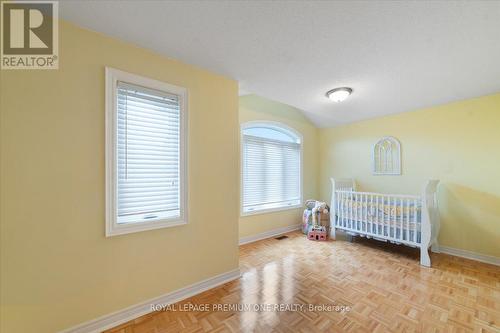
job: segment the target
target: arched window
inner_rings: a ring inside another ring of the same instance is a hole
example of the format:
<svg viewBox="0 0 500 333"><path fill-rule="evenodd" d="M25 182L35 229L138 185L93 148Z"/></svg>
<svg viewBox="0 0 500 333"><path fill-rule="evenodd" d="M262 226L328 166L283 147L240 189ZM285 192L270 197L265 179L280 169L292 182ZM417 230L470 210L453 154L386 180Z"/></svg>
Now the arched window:
<svg viewBox="0 0 500 333"><path fill-rule="evenodd" d="M393 137L384 137L375 144L373 154L373 173L377 175L401 175L401 150L399 141Z"/></svg>
<svg viewBox="0 0 500 333"><path fill-rule="evenodd" d="M264 211L277 210L299 207L302 201L302 167L301 163L302 157L302 137L298 132L280 123L266 122L249 122L242 125L241 132L241 166L242 196L241 211L243 215Z"/></svg>

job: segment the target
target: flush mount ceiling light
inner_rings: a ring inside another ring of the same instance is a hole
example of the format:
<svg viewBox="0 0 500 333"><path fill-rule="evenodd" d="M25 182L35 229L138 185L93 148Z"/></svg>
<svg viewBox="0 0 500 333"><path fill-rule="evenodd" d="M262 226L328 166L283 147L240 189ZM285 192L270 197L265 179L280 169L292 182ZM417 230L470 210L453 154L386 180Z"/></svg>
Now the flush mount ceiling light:
<svg viewBox="0 0 500 333"><path fill-rule="evenodd" d="M345 100L352 92L352 88L346 87L339 87L341 88L336 88L331 90L326 93L326 96L331 100L335 102L341 102Z"/></svg>

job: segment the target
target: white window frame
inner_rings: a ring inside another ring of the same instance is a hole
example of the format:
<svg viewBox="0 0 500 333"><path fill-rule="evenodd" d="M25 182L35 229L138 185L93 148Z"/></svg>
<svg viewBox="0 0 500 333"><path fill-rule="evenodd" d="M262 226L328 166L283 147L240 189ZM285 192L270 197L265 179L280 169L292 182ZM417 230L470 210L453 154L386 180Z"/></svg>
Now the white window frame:
<svg viewBox="0 0 500 333"><path fill-rule="evenodd" d="M248 121L240 125L240 217L248 216L295 209L302 207L303 197L303 149L304 145L303 140L303 136L300 132L285 124L274 121L266 121L259 120L255 121ZM243 202L244 181L243 176L243 162L244 142L243 138L244 134L244 130L253 127L264 127L289 132L296 136L300 139L300 155L299 178L300 193L299 204L288 206L273 208L269 208L251 211L244 211Z"/></svg>
<svg viewBox="0 0 500 333"><path fill-rule="evenodd" d="M184 225L188 223L188 208L187 159L188 153L187 149L188 145L187 136L187 89L163 82L111 68L105 67L105 82L106 92L105 96L106 110L105 112L106 116L105 122L106 130L106 157L105 161L106 167L106 222L105 233L106 237L169 227ZM117 89L118 81L129 83L147 88L161 91L178 96L180 105L180 157L180 217L135 223L117 223L117 154L116 150L117 136L117 107L116 103L117 97Z"/></svg>

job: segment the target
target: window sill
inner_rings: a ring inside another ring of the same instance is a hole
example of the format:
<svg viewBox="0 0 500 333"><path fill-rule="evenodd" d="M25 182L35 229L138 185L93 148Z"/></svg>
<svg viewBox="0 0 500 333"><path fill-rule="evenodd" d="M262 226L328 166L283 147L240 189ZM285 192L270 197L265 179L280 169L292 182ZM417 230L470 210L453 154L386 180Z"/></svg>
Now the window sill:
<svg viewBox="0 0 500 333"><path fill-rule="evenodd" d="M240 217L244 217L248 216L264 214L282 211L291 210L297 209L302 207L302 204L296 204L298 205L287 206L274 208L270 208L252 211L246 212L241 211L240 213Z"/></svg>
<svg viewBox="0 0 500 333"><path fill-rule="evenodd" d="M188 224L186 220L180 220L164 219L150 222L140 223L116 224L111 225L107 225L106 232L106 237L108 237L126 234L159 229L184 225Z"/></svg>

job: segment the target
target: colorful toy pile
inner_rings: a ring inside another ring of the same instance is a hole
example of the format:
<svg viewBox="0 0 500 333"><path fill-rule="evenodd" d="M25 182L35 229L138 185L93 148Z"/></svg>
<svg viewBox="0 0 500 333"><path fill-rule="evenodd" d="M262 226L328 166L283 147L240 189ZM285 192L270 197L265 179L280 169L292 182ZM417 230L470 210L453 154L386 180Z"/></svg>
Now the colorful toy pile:
<svg viewBox="0 0 500 333"><path fill-rule="evenodd" d="M313 200L307 200L305 204L306 208L303 214L303 219L302 232L307 235L309 239L320 240L325 240L328 234L329 218L329 206L324 202ZM312 235L309 238L309 232Z"/></svg>

